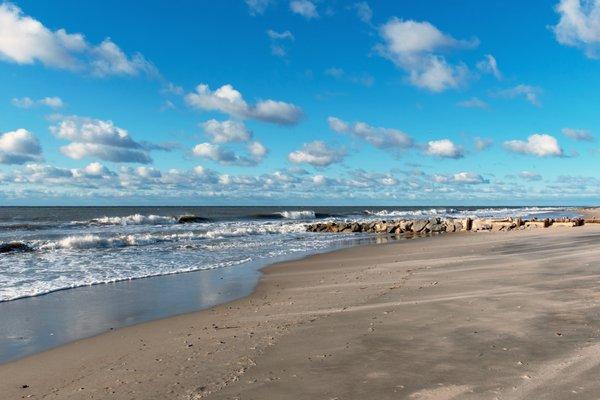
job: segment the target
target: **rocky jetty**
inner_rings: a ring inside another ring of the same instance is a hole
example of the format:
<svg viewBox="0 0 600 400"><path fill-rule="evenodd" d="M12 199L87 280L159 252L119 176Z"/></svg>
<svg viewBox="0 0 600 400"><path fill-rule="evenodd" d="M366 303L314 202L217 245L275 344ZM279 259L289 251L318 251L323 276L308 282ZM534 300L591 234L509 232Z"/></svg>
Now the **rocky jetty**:
<svg viewBox="0 0 600 400"><path fill-rule="evenodd" d="M353 222L333 221L310 224L305 227L308 232L334 233L372 233L393 235L408 234L422 234L469 231L503 231L555 227L575 227L584 225L587 221L581 218L563 219L524 220L520 218L492 219L453 219L431 218L432 219L403 220L357 221Z"/></svg>

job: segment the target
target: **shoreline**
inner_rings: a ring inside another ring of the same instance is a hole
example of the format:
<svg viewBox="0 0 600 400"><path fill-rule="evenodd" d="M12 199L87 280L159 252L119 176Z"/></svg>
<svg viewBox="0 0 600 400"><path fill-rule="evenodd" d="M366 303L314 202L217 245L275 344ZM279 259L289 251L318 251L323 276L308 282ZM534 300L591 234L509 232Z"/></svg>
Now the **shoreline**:
<svg viewBox="0 0 600 400"><path fill-rule="evenodd" d="M390 296L405 289L415 277L417 271L428 272L410 265L425 261L434 266L448 261L448 257L436 256L425 257L419 253L442 249L449 252L469 249L470 253L483 252L479 257L486 257L490 242L522 244L528 242L543 243L549 240L557 242L591 236L595 242L600 232L595 226L564 229L500 233L457 234L394 242L387 246L370 245L358 246L288 262L280 263L263 268L261 278L253 293L247 297L201 311L123 328L63 346L0 366L0 376L7 377L4 382L24 382L18 385L0 384L0 390L16 396L47 393L51 390L60 398L88 398L91 392L100 397L115 394L137 398L129 391L134 390L142 398L199 398L209 395L226 398L227 388L253 384L240 382L240 378L250 370L260 372L262 366L270 362L266 354L285 349L279 342L298 336L299 331L318 329L320 336L331 327L333 319L345 314L347 309L370 310L368 302ZM361 319L366 325L362 335L377 331L371 324L373 317L381 318L380 313ZM382 308L402 307L397 300L389 299ZM435 289L439 285L430 283L426 289ZM301 355L303 346L294 346ZM325 363L326 357L320 356L317 360ZM335 336L345 336L337 331ZM404 250L400 256L396 250Z"/></svg>
<svg viewBox="0 0 600 400"><path fill-rule="evenodd" d="M0 365L12 362L81 340L131 326L198 312L251 295L258 284L264 268L284 262L300 260L313 255L324 254L351 247L372 244L376 238L364 238L338 242L323 252L309 251L253 261L249 263L222 268L203 269L81 286L0 302L0 312L5 315L5 323L0 328L0 357ZM23 316L37 315L36 331L28 338L21 338L22 331L10 331L10 325L20 324L17 320ZM157 306L146 297L163 298L164 292L169 293L169 306L161 305L159 311L151 308ZM75 325L84 325L88 328L84 331L63 333ZM63 315L74 312L71 305L78 305L77 315ZM118 313L111 313L111 309L119 307ZM20 345L25 340L28 344ZM58 318L62 313L64 318Z"/></svg>

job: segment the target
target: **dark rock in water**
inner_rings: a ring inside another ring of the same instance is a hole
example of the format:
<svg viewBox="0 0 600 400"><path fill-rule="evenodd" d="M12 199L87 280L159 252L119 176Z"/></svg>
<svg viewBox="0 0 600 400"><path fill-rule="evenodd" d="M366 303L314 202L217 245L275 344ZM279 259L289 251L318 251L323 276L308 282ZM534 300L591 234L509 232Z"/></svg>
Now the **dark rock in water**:
<svg viewBox="0 0 600 400"><path fill-rule="evenodd" d="M183 215L185 216L180 216L177 221L177 223L181 224L190 223L194 223L205 222L209 220L206 218L201 217L193 215Z"/></svg>
<svg viewBox="0 0 600 400"><path fill-rule="evenodd" d="M33 251L33 249L24 243L18 242L13 242L9 243L0 243L0 254L2 253L17 252L29 252Z"/></svg>

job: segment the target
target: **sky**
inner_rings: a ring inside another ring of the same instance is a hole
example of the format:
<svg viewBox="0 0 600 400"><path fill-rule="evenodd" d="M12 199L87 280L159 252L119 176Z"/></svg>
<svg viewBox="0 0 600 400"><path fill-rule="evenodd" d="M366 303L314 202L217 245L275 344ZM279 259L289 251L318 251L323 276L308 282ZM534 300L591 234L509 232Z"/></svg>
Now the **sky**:
<svg viewBox="0 0 600 400"><path fill-rule="evenodd" d="M0 205L580 205L600 203L599 123L600 85L600 0L506 1L374 1L306 0L144 1L76 1L72 0L0 2Z"/></svg>

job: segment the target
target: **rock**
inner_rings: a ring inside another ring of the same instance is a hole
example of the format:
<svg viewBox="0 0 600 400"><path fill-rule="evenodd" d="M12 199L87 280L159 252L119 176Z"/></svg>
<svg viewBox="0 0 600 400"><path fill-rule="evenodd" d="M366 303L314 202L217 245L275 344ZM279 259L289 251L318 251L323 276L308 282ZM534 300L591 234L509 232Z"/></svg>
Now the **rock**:
<svg viewBox="0 0 600 400"><path fill-rule="evenodd" d="M412 232L419 233L423 232L426 229L430 222L427 220L417 220L412 223L412 227L411 228Z"/></svg>
<svg viewBox="0 0 600 400"><path fill-rule="evenodd" d="M376 223L374 228L376 233L387 233L387 227L388 229L387 222L386 224L383 220L382 222Z"/></svg>
<svg viewBox="0 0 600 400"><path fill-rule="evenodd" d="M178 224L193 223L207 222L208 220L209 219L193 215L185 215L178 217L177 222Z"/></svg>
<svg viewBox="0 0 600 400"><path fill-rule="evenodd" d="M550 226L550 222L549 219L544 219L546 220L539 221L533 220L535 221L529 221L525 222L525 227L528 228L546 228Z"/></svg>
<svg viewBox="0 0 600 400"><path fill-rule="evenodd" d="M496 231L508 231L513 229L517 226L516 223L512 222L508 222L504 221L500 222L497 221L493 221L491 230Z"/></svg>
<svg viewBox="0 0 600 400"><path fill-rule="evenodd" d="M454 231L457 232L458 232L464 229L464 226L462 222L460 221L454 221Z"/></svg>
<svg viewBox="0 0 600 400"><path fill-rule="evenodd" d="M432 224L431 221L427 228L432 232L434 233L438 233L442 232L446 230L446 228L445 224L439 223Z"/></svg>
<svg viewBox="0 0 600 400"><path fill-rule="evenodd" d="M487 220L481 220L477 219L479 220L473 220L471 230L476 231L492 230L492 225L491 221Z"/></svg>
<svg viewBox="0 0 600 400"><path fill-rule="evenodd" d="M31 252L34 250L33 249L24 243L20 242L11 242L7 243L0 243L0 254L4 253L17 252Z"/></svg>
<svg viewBox="0 0 600 400"><path fill-rule="evenodd" d="M357 223L353 223L351 226L351 231L354 232L361 232L362 230L362 229L361 225Z"/></svg>
<svg viewBox="0 0 600 400"><path fill-rule="evenodd" d="M412 230L413 221L401 221L400 223L400 227L404 232L408 232Z"/></svg>

